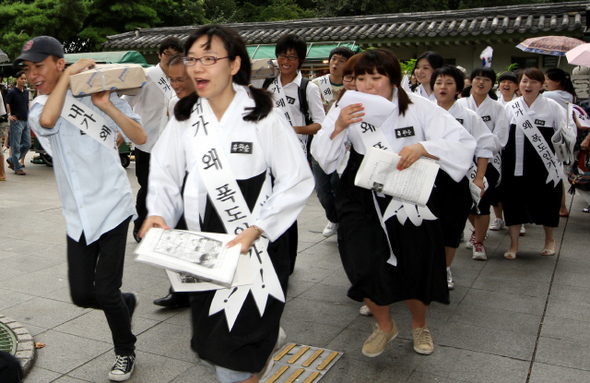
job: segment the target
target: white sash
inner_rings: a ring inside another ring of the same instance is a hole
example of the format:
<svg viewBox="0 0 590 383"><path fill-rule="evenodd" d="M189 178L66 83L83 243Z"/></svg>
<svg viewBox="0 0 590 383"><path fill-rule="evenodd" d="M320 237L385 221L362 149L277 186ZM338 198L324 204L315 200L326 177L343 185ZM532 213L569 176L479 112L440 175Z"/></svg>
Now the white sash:
<svg viewBox="0 0 590 383"><path fill-rule="evenodd" d="M289 105L286 99L284 90L279 80L279 76L274 78L274 79L267 89L267 90L277 96L278 100L275 100L275 107L281 109L284 113L285 117L291 126L293 127L293 121L291 116L289 112ZM303 135L297 134L297 136L304 152L307 156L307 136Z"/></svg>
<svg viewBox="0 0 590 383"><path fill-rule="evenodd" d="M546 183L554 182L554 186L556 186L562 178L563 167L555 157L544 137L533 122L530 117L521 104L522 98L511 104L512 108L517 124L517 128L524 132L525 135L534 148L537 153L542 160L548 174L546 181ZM515 177L520 175L517 168L515 166Z"/></svg>
<svg viewBox="0 0 590 383"><path fill-rule="evenodd" d="M498 181L496 185L497 187L500 183L501 181L501 173L502 175L501 168L502 160L501 155L502 154L498 153L496 154L495 154L491 162L492 166L496 169L499 175ZM466 104L467 108L477 112L478 107L473 97L471 96L468 98L466 98ZM484 117L480 117L486 124L486 128L487 126L487 122L482 118ZM492 132L492 134L494 134L495 135L496 134Z"/></svg>
<svg viewBox="0 0 590 383"><path fill-rule="evenodd" d="M330 105L334 97L333 92L333 91L329 78L330 74L328 74L318 78L318 83L322 96L327 104Z"/></svg>
<svg viewBox="0 0 590 383"><path fill-rule="evenodd" d="M165 74L159 66L157 66L157 70L149 70L147 73L151 79L158 87L168 101L173 97L172 89L168 80Z"/></svg>
<svg viewBox="0 0 590 383"><path fill-rule="evenodd" d="M424 220L436 220L437 218L429 209L427 206L421 206L393 199L389 203L384 214L382 214L376 198L377 196L384 197L384 194L373 192L373 198L376 210L380 219L380 223L387 237L390 250L390 257L387 262L393 266L397 266L397 259L394 254L391 245L385 223L391 217L396 216L399 222L403 225L408 218L415 226L420 226ZM366 149L373 147L388 151L392 151L381 128L373 125L365 121L350 125L349 129L354 129L358 131L361 138Z"/></svg>
<svg viewBox="0 0 590 383"><path fill-rule="evenodd" d="M83 134L87 134L102 145L118 159L119 159L118 147L116 142L117 136L116 131L109 127L107 121L94 109L80 102L71 96L67 95L64 101L64 105L60 116L79 129ZM49 95L42 95L35 98L32 102L31 107L37 103L45 105Z"/></svg>
<svg viewBox="0 0 590 383"><path fill-rule="evenodd" d="M201 161L198 167L200 177L205 185L209 197L225 226L227 233L238 234L249 227L259 214L262 206L272 191L268 174L255 205L253 212L250 211L226 158L224 148L220 145L217 137L218 121L208 103L199 98L192 112L190 121L195 130L194 136L196 152L196 158ZM252 284L217 290L210 307L209 316L225 309L226 319L231 330L249 292L254 298L261 316L264 314L269 294L280 301L285 303L285 297L277 275L267 251L269 240L261 236L252 246L249 253L251 269L253 280Z"/></svg>

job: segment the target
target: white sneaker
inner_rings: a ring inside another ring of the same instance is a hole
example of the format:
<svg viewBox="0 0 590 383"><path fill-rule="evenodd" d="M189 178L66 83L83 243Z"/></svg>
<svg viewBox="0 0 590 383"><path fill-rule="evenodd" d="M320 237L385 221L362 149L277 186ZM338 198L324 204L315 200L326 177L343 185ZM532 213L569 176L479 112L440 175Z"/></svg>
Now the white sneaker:
<svg viewBox="0 0 590 383"><path fill-rule="evenodd" d="M336 234L339 224L337 223L329 222L325 228L324 227L323 233L322 233L324 237L329 237L335 234Z"/></svg>
<svg viewBox="0 0 590 383"><path fill-rule="evenodd" d="M446 268L447 276L447 280L448 288L449 290L453 290L455 286L450 267L448 267Z"/></svg>
<svg viewBox="0 0 590 383"><path fill-rule="evenodd" d="M475 231L473 230L470 237L469 241L466 243L465 247L468 249L472 249L475 241Z"/></svg>
<svg viewBox="0 0 590 383"><path fill-rule="evenodd" d="M491 225L490 224L489 230L495 231L499 231L503 229L505 226L505 224L503 220L499 218L496 218Z"/></svg>
<svg viewBox="0 0 590 383"><path fill-rule="evenodd" d="M487 260L487 253L484 245L480 242L477 242L473 244L473 246L472 259L477 260Z"/></svg>
<svg viewBox="0 0 590 383"><path fill-rule="evenodd" d="M526 229L524 225L525 224L522 224L520 229L519 234L520 236L524 236L526 233Z"/></svg>
<svg viewBox="0 0 590 383"><path fill-rule="evenodd" d="M370 310L367 305L362 305L359 311L360 315L367 316L372 316L372 314Z"/></svg>

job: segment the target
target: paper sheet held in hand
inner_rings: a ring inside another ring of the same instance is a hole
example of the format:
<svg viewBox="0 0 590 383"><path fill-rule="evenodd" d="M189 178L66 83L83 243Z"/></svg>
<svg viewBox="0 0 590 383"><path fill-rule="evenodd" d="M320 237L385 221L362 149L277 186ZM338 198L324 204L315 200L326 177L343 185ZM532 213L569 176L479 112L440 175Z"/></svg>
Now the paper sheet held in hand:
<svg viewBox="0 0 590 383"><path fill-rule="evenodd" d="M417 161L408 168L401 171L397 169L397 165L401 157L395 153L374 148L368 148L368 149L357 173L355 180L355 185L361 187L391 196L395 199L419 205L425 206L429 198L440 166L433 160L422 158Z"/></svg>
<svg viewBox="0 0 590 383"><path fill-rule="evenodd" d="M228 249L224 246L236 236L224 234L195 232L179 230L166 230L159 228L152 228L146 234L134 252L138 256L136 260L178 272L191 274L197 277L196 280L210 282L220 286L216 288L228 287L232 285L240 257L241 244ZM215 289L214 287L207 290Z"/></svg>

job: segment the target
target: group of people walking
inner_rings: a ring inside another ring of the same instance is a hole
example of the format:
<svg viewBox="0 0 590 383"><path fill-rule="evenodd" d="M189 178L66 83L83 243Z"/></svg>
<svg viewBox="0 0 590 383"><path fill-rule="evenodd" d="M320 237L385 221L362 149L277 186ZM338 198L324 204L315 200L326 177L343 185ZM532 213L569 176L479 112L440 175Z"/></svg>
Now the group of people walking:
<svg viewBox="0 0 590 383"><path fill-rule="evenodd" d="M487 259L484 243L490 220L490 207L502 202L504 219L510 230L511 246L504 255L508 260L516 258L521 224L543 224L546 235L542 255L554 255L553 228L558 226L563 186L549 139L565 119L565 110L556 102L541 95L545 75L537 69L524 69L516 80L522 95L502 105L491 91L497 77L491 68L478 68L471 73L472 94L458 101L466 76L455 66L445 66L441 56L431 51L419 57L415 72L419 85L414 92L406 90L398 58L388 49L372 49L356 55L344 48L330 53L330 74L309 83L299 71L305 59L305 42L296 35L284 35L275 47L280 74L270 81L251 82L251 65L244 41L235 30L213 24L194 31L184 43L169 38L160 45L160 64L148 72L148 83L137 96L121 99L107 91L74 99L68 89L69 76L95 65L86 58L66 68L61 43L45 35L29 40L16 60L41 95L33 103L28 121L54 159L55 173L67 227L67 250L71 296L76 305L104 310L112 334L116 357L108 377L115 382L129 379L135 367L135 337L131 331L131 319L138 301L133 293L120 293L127 228L134 219L133 235L139 241L150 228L183 228L236 235L228 246L239 244L243 253L250 253L252 284L190 293L192 335L191 346L201 359L214 368L220 383L258 382L272 366L272 354L284 343L285 334L280 325L289 278L294 269L297 251L297 219L315 185L329 220L323 235L337 234L340 256L351 285L347 296L364 304L360 313L374 316L377 324L361 350L366 357L378 357L399 332L388 306L405 300L412 316L413 348L423 356L434 352L434 343L426 319L431 301L448 304L454 283L449 269L468 218L475 228L471 241L474 259ZM421 158L431 158L441 165L431 194L424 207L355 185L356 176L371 147L399 154L398 171L405 171ZM111 151L118 132L140 146L136 169L141 188L135 207L127 176ZM103 143L91 134L82 134L79 126L66 116L73 105L90 110L102 119L88 129L111 129ZM373 125L376 117L366 112L367 102L391 102L393 113ZM340 104L345 91L353 102ZM307 156L313 157L313 173ZM174 99L170 85L178 92Z"/></svg>

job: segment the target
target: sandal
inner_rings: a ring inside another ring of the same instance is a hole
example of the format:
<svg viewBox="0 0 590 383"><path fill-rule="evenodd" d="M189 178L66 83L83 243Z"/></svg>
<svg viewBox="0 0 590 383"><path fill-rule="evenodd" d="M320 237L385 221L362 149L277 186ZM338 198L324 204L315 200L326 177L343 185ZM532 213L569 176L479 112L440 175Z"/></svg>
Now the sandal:
<svg viewBox="0 0 590 383"><path fill-rule="evenodd" d="M0 181L6 181L6 177L4 176L5 177L0 177Z"/></svg>
<svg viewBox="0 0 590 383"><path fill-rule="evenodd" d="M504 253L504 257L507 259L512 260L516 258L517 252L508 251Z"/></svg>
<svg viewBox="0 0 590 383"><path fill-rule="evenodd" d="M542 256L553 256L555 253L556 252L552 249L546 248L545 247L541 253Z"/></svg>

